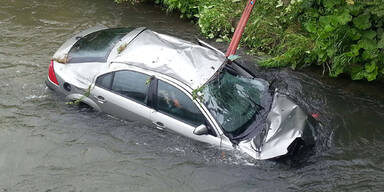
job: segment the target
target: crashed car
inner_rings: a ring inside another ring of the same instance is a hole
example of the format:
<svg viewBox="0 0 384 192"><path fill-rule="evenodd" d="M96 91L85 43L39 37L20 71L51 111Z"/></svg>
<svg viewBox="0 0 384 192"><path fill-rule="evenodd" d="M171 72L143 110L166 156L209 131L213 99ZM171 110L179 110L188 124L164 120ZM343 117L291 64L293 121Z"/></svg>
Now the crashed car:
<svg viewBox="0 0 384 192"><path fill-rule="evenodd" d="M102 26L97 26L84 31L67 40L55 53L49 67L48 77L46 83L49 88L64 95L67 100L81 102L97 110L126 120L137 121L154 128L171 131L199 141L223 148L239 150L256 159L269 159L295 153L304 146L314 145L314 127L313 118L307 114L287 96L276 91L270 91L268 82L255 77L247 69L235 62L229 62L221 51L200 40L196 44L173 37L155 32L145 28L109 28Z"/></svg>

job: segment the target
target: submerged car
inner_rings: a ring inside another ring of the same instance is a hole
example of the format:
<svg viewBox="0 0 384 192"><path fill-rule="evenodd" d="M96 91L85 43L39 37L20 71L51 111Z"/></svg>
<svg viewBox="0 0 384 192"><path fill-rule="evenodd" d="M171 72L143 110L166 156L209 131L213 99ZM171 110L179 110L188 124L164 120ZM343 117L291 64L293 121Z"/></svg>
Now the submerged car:
<svg viewBox="0 0 384 192"><path fill-rule="evenodd" d="M310 146L314 144L314 133L315 121L287 96L277 91L270 91L268 82L255 77L247 69L235 62L228 62L223 53L199 39L197 44L155 32L145 28L109 28L102 26L97 26L84 31L67 40L55 53L49 67L49 73L46 82L47 86L53 90L65 95L67 100L82 102L96 110L101 111L126 120L139 121L144 124L162 130L169 130L193 139L223 148L235 149L245 153L256 159L269 159L295 153L304 146Z"/></svg>

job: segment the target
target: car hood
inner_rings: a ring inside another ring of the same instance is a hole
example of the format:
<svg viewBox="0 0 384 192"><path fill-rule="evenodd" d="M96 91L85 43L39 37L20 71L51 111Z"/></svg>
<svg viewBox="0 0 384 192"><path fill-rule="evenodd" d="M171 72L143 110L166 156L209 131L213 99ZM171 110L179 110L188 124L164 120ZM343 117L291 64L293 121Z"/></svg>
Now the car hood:
<svg viewBox="0 0 384 192"><path fill-rule="evenodd" d="M274 95L272 106L267 118L265 130L260 134L253 138L239 143L239 148L243 151L257 159L269 159L287 154L289 146L298 138L302 139L306 145L313 145L315 140L314 129L317 122L295 103L286 95L276 92Z"/></svg>

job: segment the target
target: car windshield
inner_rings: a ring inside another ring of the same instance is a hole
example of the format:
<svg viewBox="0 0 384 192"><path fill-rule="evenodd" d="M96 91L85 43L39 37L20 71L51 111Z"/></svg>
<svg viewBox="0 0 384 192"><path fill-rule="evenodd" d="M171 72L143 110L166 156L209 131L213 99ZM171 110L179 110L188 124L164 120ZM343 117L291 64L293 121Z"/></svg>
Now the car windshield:
<svg viewBox="0 0 384 192"><path fill-rule="evenodd" d="M246 129L252 125L260 111L269 106L264 102L266 99L262 97L268 97L268 83L261 79L252 79L233 75L224 70L218 77L205 85L202 92L203 94L203 100L208 109L227 134L229 134L235 137L243 133Z"/></svg>
<svg viewBox="0 0 384 192"><path fill-rule="evenodd" d="M74 45L71 49L68 54L68 58L70 63L91 62L106 62L108 56L115 44L129 32L135 28L113 28L111 29L107 29L99 31L92 33L80 38Z"/></svg>

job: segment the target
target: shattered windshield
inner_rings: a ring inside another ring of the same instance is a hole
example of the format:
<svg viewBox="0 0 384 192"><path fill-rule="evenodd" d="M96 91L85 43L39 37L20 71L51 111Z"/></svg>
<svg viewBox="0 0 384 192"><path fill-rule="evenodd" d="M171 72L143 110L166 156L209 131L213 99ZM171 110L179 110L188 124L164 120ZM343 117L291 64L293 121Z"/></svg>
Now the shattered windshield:
<svg viewBox="0 0 384 192"><path fill-rule="evenodd" d="M220 125L221 125L225 132L233 137L235 137L241 134L254 123L257 119L258 114L266 108L268 108L268 103L264 97L268 97L268 83L261 79L252 79L236 76L229 73L224 70L217 78L209 82L202 90L204 103Z"/></svg>

